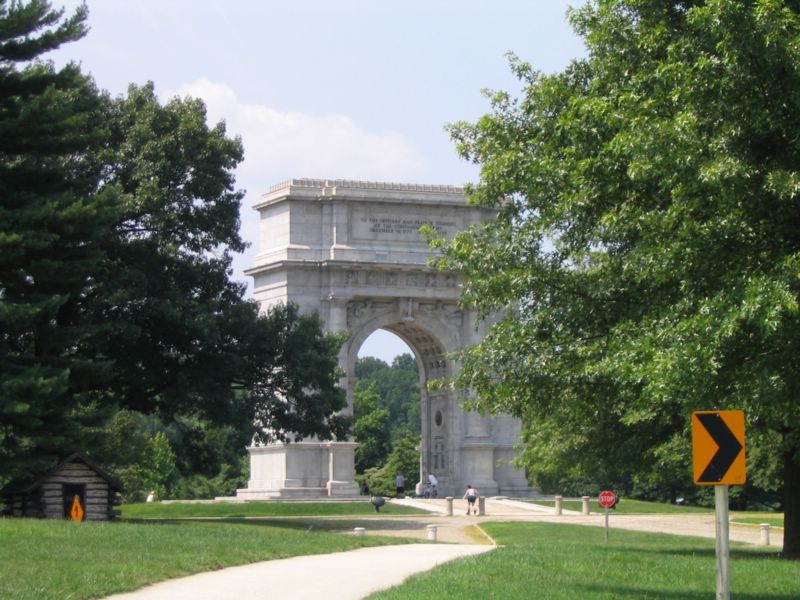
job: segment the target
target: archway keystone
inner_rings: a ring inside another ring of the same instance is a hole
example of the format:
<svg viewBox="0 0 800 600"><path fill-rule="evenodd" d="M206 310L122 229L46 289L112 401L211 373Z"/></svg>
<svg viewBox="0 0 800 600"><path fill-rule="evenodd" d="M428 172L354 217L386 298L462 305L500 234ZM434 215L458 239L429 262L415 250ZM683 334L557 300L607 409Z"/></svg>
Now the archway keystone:
<svg viewBox="0 0 800 600"><path fill-rule="evenodd" d="M442 494L459 494L470 482L485 494L523 495L530 491L523 473L509 465L520 433L520 423L504 414L494 419L461 410L454 394L446 389L428 391L426 382L453 374L457 366L446 357L449 352L481 340L482 328L473 312L458 307L458 276L429 268L430 250L418 230L427 223L449 238L459 230L491 218L492 212L467 204L462 188L450 186L416 185L340 180L295 179L271 187L255 207L261 213L259 252L248 274L254 278L254 296L264 310L277 303L293 301L305 312L319 312L329 332L349 332L338 358L345 374L340 383L347 392L347 413L352 413L357 353L363 342L377 329L386 329L403 339L414 352L420 375L422 430L420 479L432 472L437 476ZM261 498L357 496L354 467L355 443L306 441L292 444L272 444L250 448L251 474L247 488L236 491L240 498Z"/></svg>

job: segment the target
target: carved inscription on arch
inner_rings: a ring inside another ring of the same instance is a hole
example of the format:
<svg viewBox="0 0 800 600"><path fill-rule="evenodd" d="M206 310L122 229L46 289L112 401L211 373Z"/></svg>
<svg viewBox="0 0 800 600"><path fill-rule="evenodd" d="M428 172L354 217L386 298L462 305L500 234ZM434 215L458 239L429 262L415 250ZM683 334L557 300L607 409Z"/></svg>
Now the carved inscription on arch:
<svg viewBox="0 0 800 600"><path fill-rule="evenodd" d="M463 229L464 225L462 218L450 214L446 211L428 211L433 213L426 217L410 215L406 212L391 210L383 207L379 208L353 207L350 218L353 239L361 241L374 241L412 243L424 245L426 243L419 232L420 228L426 225L433 227L437 233L451 239L459 229Z"/></svg>

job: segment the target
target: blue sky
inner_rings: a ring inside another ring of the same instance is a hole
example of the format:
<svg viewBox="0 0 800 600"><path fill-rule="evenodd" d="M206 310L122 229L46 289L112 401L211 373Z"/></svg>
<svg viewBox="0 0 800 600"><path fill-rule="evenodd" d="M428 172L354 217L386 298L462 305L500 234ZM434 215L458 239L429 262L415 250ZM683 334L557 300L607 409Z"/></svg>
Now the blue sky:
<svg viewBox="0 0 800 600"><path fill-rule="evenodd" d="M99 87L123 95L129 83L153 82L161 98L190 95L205 99L210 121L225 120L230 133L242 136L246 156L237 173L238 186L248 191L242 207L242 235L246 240L256 241L257 213L250 207L271 184L295 177L337 178L458 185L478 179L478 168L458 158L443 126L457 120L475 121L490 108L482 89L517 91L519 86L507 67L506 52L511 51L543 72L558 71L585 50L565 20L567 6L583 4L582 0L227 0L88 0L90 34L51 55L58 63L74 59L93 75ZM406 347L389 333L369 338L360 353L389 360ZM241 280L257 249L253 247L234 262L235 277ZM81 2L52 2L70 10Z"/></svg>

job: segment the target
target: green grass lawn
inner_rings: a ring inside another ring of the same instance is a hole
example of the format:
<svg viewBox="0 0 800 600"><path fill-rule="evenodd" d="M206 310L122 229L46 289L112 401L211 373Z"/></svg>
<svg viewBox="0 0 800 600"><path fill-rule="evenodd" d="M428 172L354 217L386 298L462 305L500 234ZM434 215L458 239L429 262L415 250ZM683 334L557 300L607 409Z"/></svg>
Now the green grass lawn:
<svg viewBox="0 0 800 600"><path fill-rule="evenodd" d="M263 521L250 521L246 524L218 522L148 523L75 523L57 520L0 519L0 599L5 600L84 600L138 588L148 583L198 572L259 561L309 554L342 551L361 547L409 542L400 538L356 537L305 528L295 521L292 527L282 527Z"/></svg>
<svg viewBox="0 0 800 600"><path fill-rule="evenodd" d="M671 504L645 501L632 499L622 498L614 509L610 509L609 513L632 514L681 514L714 512L714 509L694 506L682 506ZM564 500L561 507L567 510L582 511L582 500ZM604 508L599 506L598 499L594 496L590 501L590 512L604 512ZM531 500L532 503L550 507L554 507L554 501L538 500Z"/></svg>
<svg viewBox="0 0 800 600"><path fill-rule="evenodd" d="M776 513L772 514L766 513L759 516L749 516L745 513L732 513L731 518L732 522L737 523L755 524L768 523L773 527L784 528L784 519L782 513Z"/></svg>
<svg viewBox="0 0 800 600"><path fill-rule="evenodd" d="M451 562L433 571L413 577L404 585L370 596L370 600L397 600L443 598L472 598L572 600L611 600L628 599L703 600L715 597L715 541L658 534L649 534L611 529L609 545L604 545L602 528L549 524L517 523L487 523L482 526L501 547L487 554ZM731 548L731 581L733 598L751 600L793 600L800 597L800 562L778 559L776 551L733 544Z"/></svg>
<svg viewBox="0 0 800 600"><path fill-rule="evenodd" d="M330 516L402 515L427 514L427 511L388 503L380 508L380 513L376 513L374 506L366 500L355 502L287 502L273 501L236 503L226 502L204 503L145 503L122 505L121 510L123 519L168 518L214 518L281 517Z"/></svg>

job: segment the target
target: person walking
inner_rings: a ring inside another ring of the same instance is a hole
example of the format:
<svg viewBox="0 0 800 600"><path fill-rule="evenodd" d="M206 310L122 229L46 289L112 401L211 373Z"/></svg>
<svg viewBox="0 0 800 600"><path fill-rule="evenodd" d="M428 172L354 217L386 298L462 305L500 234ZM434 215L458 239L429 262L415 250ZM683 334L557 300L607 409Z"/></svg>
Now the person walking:
<svg viewBox="0 0 800 600"><path fill-rule="evenodd" d="M402 473L398 473L396 476L396 494L397 498L402 498L404 495L405 485L405 481L404 477Z"/></svg>
<svg viewBox="0 0 800 600"><path fill-rule="evenodd" d="M467 500L467 509L466 514L469 515L471 509L473 512L473 514L477 515L477 509L475 504L478 497L478 490L469 484L464 494L463 498Z"/></svg>
<svg viewBox="0 0 800 600"><path fill-rule="evenodd" d="M436 477L432 472L428 475L430 490L430 498L437 498L438 494L438 488L437 490L438 482Z"/></svg>

